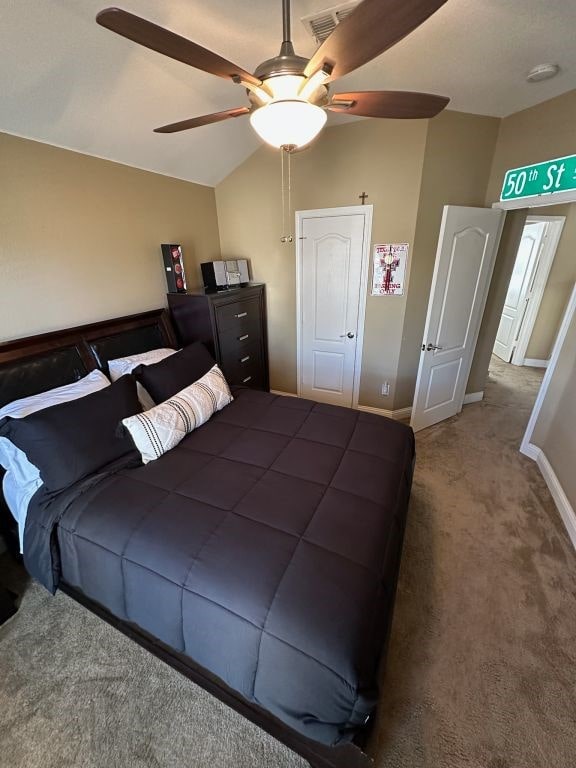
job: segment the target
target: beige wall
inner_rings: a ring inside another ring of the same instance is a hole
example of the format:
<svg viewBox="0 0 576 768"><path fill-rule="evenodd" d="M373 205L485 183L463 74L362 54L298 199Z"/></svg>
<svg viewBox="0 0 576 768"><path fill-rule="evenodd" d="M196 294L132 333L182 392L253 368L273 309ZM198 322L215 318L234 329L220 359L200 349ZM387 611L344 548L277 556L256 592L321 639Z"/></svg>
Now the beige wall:
<svg viewBox="0 0 576 768"><path fill-rule="evenodd" d="M183 245L187 275L196 281L198 262L220 256L214 189L174 179L0 133L0 341L144 310L165 305L166 286L160 250L161 242L179 242Z"/></svg>
<svg viewBox="0 0 576 768"><path fill-rule="evenodd" d="M436 253L439 232L444 205L483 206L499 125L499 119L449 111L445 111L429 123L418 209L417 224L411 262L410 278L394 409L398 409L412 404Z"/></svg>
<svg viewBox="0 0 576 768"><path fill-rule="evenodd" d="M311 148L293 157L293 206L295 210L358 205L358 195L365 191L374 207L372 242L414 242L419 193L428 121L365 120L329 128ZM267 286L271 377L271 388L292 392L296 392L296 298L294 245L281 245L282 225L280 187L280 154L263 146L215 189L223 257L247 257L251 259L254 279L265 282ZM360 397L360 403L385 408L392 408L407 297L368 297L367 302ZM385 399L379 392L384 379L392 383L391 396Z"/></svg>
<svg viewBox="0 0 576 768"><path fill-rule="evenodd" d="M499 199L505 173L508 169L557 157L573 154L575 149L576 101L576 89L560 96L509 116L501 121L496 149L493 159L486 202L489 205Z"/></svg>
<svg viewBox="0 0 576 768"><path fill-rule="evenodd" d="M485 205L490 205L499 199L504 176L507 169L576 153L576 90L505 118L501 121L489 181ZM489 361L516 253L509 249L504 253L499 253L466 392L473 392L483 390L488 370ZM570 224L562 239L561 246L572 260L576 241L573 237L574 226L572 220L574 214L570 210ZM569 281L561 276L562 288L553 290L551 303L557 308L565 303L570 290ZM545 214L547 208L531 209L531 213Z"/></svg>
<svg viewBox="0 0 576 768"><path fill-rule="evenodd" d="M569 328L557 363L544 400L540 409L539 416L533 431L532 442L542 448L550 434L550 428L558 412L558 404L567 388L573 398L576 392L576 383L572 375L573 369L576 362L576 313ZM576 455L573 450L572 459ZM576 426L573 432L576 436Z"/></svg>
<svg viewBox="0 0 576 768"><path fill-rule="evenodd" d="M543 450L555 473L572 507L576 510L576 475L575 468L576 446L576 313L573 318L563 345L559 359L547 391L532 437L532 442Z"/></svg>
<svg viewBox="0 0 576 768"><path fill-rule="evenodd" d="M576 364L575 362L568 376L548 433L542 444L543 449L572 507L576 511L576 474L574 470L576 451Z"/></svg>

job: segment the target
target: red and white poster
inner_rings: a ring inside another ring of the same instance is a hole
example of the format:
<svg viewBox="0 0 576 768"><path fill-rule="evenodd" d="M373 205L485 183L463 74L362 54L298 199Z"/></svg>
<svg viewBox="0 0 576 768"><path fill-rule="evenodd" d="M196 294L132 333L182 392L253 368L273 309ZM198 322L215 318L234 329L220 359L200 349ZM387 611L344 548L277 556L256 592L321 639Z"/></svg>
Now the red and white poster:
<svg viewBox="0 0 576 768"><path fill-rule="evenodd" d="M374 244L372 291L371 295L375 296L394 295L403 295L409 244L405 243Z"/></svg>

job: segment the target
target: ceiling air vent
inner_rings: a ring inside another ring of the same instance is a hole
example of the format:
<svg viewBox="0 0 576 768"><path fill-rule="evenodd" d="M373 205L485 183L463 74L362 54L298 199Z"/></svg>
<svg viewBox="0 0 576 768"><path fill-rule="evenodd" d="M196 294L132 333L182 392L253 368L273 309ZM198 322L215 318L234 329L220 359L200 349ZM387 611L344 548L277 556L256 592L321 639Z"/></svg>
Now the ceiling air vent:
<svg viewBox="0 0 576 768"><path fill-rule="evenodd" d="M353 11L359 4L359 0L352 0L352 2L347 2L318 12L301 18L301 21L312 36L319 44L325 41L333 31L337 25Z"/></svg>

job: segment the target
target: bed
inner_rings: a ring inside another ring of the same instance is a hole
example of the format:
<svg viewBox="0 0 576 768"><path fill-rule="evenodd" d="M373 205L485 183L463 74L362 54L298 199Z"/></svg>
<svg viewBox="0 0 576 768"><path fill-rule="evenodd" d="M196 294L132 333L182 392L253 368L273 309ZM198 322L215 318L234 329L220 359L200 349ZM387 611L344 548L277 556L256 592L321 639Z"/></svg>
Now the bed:
<svg viewBox="0 0 576 768"><path fill-rule="evenodd" d="M371 762L362 749L377 703L377 669L384 656L391 622L414 460L414 439L410 428L380 416L244 388L234 388L233 401L157 460L144 465L119 460L48 499L41 487L28 502L23 557L30 572L51 591L62 590L253 721L307 759L314 768L367 766ZM107 372L109 359L176 344L167 312L161 310L0 344L0 405L74 381L97 369ZM4 502L3 524L12 530L11 518Z"/></svg>

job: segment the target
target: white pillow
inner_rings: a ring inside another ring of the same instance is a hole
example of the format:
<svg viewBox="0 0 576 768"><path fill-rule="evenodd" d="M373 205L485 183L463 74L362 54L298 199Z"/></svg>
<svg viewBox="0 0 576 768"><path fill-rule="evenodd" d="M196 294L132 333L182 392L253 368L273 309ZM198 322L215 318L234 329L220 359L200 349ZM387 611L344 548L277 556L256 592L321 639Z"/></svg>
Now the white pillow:
<svg viewBox="0 0 576 768"><path fill-rule="evenodd" d="M30 414L58 404L74 400L102 389L111 384L109 380L100 370L95 370L78 381L41 393L11 402L0 408L0 419L9 416L13 418L22 418ZM30 482L35 483L39 488L39 470L29 462L24 452L19 449L7 438L0 437L0 463L6 471L12 473L14 481L20 485L25 485Z"/></svg>
<svg viewBox="0 0 576 768"><path fill-rule="evenodd" d="M169 399L146 412L123 419L122 423L128 429L145 464L156 459L175 446L189 433L207 421L214 412L220 410L233 400L227 383L219 367L215 364L204 376Z"/></svg>
<svg viewBox="0 0 576 768"><path fill-rule="evenodd" d="M114 382L122 376L126 374L131 373L133 369L142 364L147 365L156 363L176 352L176 350L169 348L159 348L135 355L118 358L108 362L111 381Z"/></svg>
<svg viewBox="0 0 576 768"><path fill-rule="evenodd" d="M126 374L131 373L133 369L140 365L147 365L156 363L176 352L176 350L169 348L159 348L135 355L118 358L108 362L111 381L114 382L122 376ZM145 388L138 382L137 387L138 397L144 410L148 410L154 407L155 403Z"/></svg>

